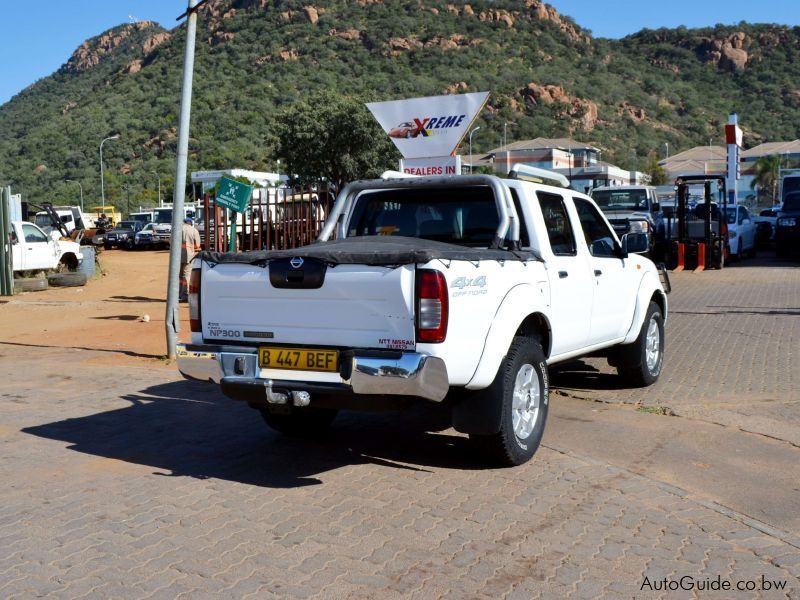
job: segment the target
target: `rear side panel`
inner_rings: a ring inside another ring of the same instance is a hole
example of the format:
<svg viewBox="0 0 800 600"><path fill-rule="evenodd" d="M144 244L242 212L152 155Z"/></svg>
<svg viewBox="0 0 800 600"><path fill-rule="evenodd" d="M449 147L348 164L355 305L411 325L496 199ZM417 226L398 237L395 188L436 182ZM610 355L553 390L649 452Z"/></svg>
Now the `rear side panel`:
<svg viewBox="0 0 800 600"><path fill-rule="evenodd" d="M528 301L524 311L535 312L544 308L547 277L542 263L537 261L522 262L516 261L504 262L486 260L473 262L454 261L444 264L440 261L433 261L423 266L441 271L447 281L449 296L449 320L446 339L443 343L417 343L417 351L445 359L451 385L465 385L471 380L484 356L487 336L497 317L497 313L512 288L523 287ZM521 311L510 320L509 327L515 330L529 312ZM507 351L507 347L498 350L498 362Z"/></svg>
<svg viewBox="0 0 800 600"><path fill-rule="evenodd" d="M277 289L270 283L269 268L244 264L218 264L212 268L204 264L201 291L201 313L203 337L206 342L247 342L255 344L298 344L310 346L335 347L414 349L414 266L404 266L395 268L357 265L341 265L326 268L323 286L317 289Z"/></svg>

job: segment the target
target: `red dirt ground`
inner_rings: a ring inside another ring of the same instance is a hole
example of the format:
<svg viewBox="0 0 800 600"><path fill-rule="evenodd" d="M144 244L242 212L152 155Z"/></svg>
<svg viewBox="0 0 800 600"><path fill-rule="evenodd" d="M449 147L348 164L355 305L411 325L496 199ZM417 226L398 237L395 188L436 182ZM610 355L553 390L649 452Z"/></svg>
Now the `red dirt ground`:
<svg viewBox="0 0 800 600"><path fill-rule="evenodd" d="M99 252L100 272L83 287L53 288L39 292L28 292L0 299L0 348L5 344L31 347L32 352L38 347L56 347L73 348L78 352L85 350L102 350L105 356L91 359L92 364L127 364L174 368L164 359L167 353L164 321L166 302L168 251L137 251L112 250ZM180 309L182 329L178 337L182 340L189 340L187 305L181 304ZM142 319L149 314L149 323Z"/></svg>

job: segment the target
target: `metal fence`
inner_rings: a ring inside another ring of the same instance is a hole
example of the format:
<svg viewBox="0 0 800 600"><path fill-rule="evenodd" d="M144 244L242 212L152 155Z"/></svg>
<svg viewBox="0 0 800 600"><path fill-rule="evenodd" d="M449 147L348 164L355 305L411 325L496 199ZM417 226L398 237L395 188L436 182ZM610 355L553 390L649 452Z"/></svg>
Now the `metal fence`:
<svg viewBox="0 0 800 600"><path fill-rule="evenodd" d="M237 216L236 247L239 251L258 250L290 249L311 243L318 236L333 205L335 198L332 188L325 184L292 188L263 188L254 190L249 207L243 214ZM230 236L230 212L215 204L214 197L206 194L203 199L203 209L198 225L204 247L209 250L224 251L229 248Z"/></svg>

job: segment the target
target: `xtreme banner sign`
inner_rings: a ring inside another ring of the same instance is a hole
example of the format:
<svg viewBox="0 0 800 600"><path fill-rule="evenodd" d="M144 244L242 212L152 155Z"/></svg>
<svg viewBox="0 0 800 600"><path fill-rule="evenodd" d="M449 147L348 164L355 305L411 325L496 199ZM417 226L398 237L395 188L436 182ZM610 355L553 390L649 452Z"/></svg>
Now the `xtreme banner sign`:
<svg viewBox="0 0 800 600"><path fill-rule="evenodd" d="M373 103L366 103L368 108L403 156L406 159L448 156L452 154L468 132L474 121L488 99L489 92L437 96Z"/></svg>

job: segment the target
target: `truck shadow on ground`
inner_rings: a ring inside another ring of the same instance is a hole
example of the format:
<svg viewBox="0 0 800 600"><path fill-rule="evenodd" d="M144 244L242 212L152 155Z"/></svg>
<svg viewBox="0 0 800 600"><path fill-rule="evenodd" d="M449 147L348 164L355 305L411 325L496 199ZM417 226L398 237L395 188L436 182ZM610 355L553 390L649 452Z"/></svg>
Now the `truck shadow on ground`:
<svg viewBox="0 0 800 600"><path fill-rule="evenodd" d="M552 366L550 372L550 381L551 387L563 390L588 391L599 390L614 390L629 389L629 385L617 375L616 371L612 369L611 372L602 372L596 367L582 360L571 360L563 363L559 363Z"/></svg>
<svg viewBox="0 0 800 600"><path fill-rule="evenodd" d="M449 425L449 412L423 405L404 412L372 413L340 413L327 435L314 439L282 436L268 428L257 411L223 396L210 384L186 381L151 386L139 393L121 396L131 404L124 408L27 428L23 432L38 437L65 442L75 451L153 467L168 472L158 474L177 477L216 478L265 487L280 488L299 487L323 483L315 475L350 465L368 464L415 471L429 471L433 469L482 469L492 467L475 453L466 438L451 431L442 433Z"/></svg>

